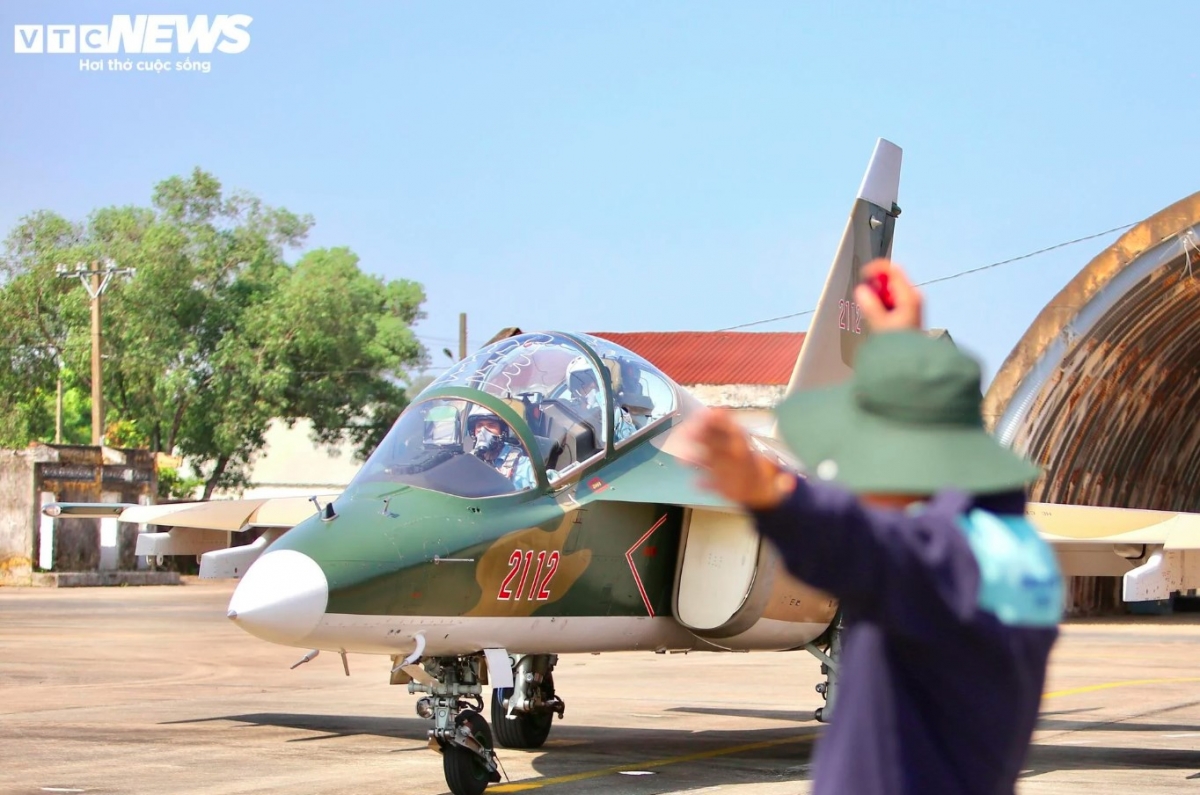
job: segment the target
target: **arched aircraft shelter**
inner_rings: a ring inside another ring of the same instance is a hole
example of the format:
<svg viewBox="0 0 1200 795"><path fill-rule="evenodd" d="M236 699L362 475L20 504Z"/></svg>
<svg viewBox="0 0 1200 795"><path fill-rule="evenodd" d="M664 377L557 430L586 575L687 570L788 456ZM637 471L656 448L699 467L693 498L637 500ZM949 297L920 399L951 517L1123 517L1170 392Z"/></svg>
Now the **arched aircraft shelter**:
<svg viewBox="0 0 1200 795"><path fill-rule="evenodd" d="M984 420L1003 442L1042 465L1045 471L1032 490L1032 501L1179 511L1200 511L1200 310L1200 193L1195 193L1138 224L1085 266L1044 308L1001 367L984 398Z"/></svg>

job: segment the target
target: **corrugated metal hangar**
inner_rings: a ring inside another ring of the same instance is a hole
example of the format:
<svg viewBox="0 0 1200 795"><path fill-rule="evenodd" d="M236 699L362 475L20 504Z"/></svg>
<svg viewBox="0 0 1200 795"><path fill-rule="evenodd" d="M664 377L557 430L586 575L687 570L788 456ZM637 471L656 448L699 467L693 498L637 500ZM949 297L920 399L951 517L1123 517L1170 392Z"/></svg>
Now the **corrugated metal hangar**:
<svg viewBox="0 0 1200 795"><path fill-rule="evenodd" d="M1195 418L1200 406L1200 193L1195 193L1139 223L1091 261L1046 305L998 371L984 399L984 419L1002 441L1041 465L1044 472L1029 494L1032 501L1062 504L1200 512L1200 425ZM1073 577L1068 606L1075 615L1121 610L1121 580L1116 577Z"/></svg>
<svg viewBox="0 0 1200 795"><path fill-rule="evenodd" d="M1031 491L1031 499L1044 502L1181 511L1200 511L1200 424L1196 420L1200 394L1200 193L1193 194L1139 223L1091 261L1046 305L997 373L984 402L985 419L1002 441L1044 466L1044 474Z"/></svg>

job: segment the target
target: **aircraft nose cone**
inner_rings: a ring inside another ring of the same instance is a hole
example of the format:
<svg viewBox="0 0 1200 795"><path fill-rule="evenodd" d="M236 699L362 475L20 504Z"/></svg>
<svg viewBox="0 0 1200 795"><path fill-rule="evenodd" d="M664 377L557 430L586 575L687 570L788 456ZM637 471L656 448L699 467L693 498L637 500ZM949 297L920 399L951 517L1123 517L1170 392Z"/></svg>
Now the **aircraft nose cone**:
<svg viewBox="0 0 1200 795"><path fill-rule="evenodd" d="M310 557L294 550L276 550L265 554L252 564L233 593L229 606L228 617L249 633L265 640L286 645L300 641L316 628L325 611L328 601L328 582L320 566Z"/></svg>

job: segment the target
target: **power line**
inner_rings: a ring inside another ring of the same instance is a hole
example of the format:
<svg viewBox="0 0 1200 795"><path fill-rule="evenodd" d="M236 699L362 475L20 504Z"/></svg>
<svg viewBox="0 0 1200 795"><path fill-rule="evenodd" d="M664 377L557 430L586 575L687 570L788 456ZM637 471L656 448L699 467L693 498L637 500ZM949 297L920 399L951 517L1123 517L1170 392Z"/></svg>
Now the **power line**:
<svg viewBox="0 0 1200 795"><path fill-rule="evenodd" d="M946 281L1029 258L1054 250L1103 236L1132 227L1138 222L1134 222L1058 244L1047 247L1022 255L998 262L923 282L915 286L923 286Z"/></svg>
<svg viewBox="0 0 1200 795"><path fill-rule="evenodd" d="M812 309L763 320L755 321L724 328L717 329L717 331L730 331L775 322L781 320L795 318L812 314L817 310Z"/></svg>
<svg viewBox="0 0 1200 795"><path fill-rule="evenodd" d="M921 287L951 280L1029 258L1058 249L1083 242L1133 227L1136 222L1115 227L1085 236L1039 249L1029 253L996 262L986 265L961 271L950 275L929 280L915 285ZM730 331L813 314L817 310L812 309L804 311L719 329L716 331Z"/></svg>
<svg viewBox="0 0 1200 795"><path fill-rule="evenodd" d="M1019 261L1127 229L1134 226L1137 222L1118 226L1102 231L1039 249L1025 254L929 280L914 286L921 287L952 280ZM802 311L717 329L717 331L731 331L809 315L815 313L815 309ZM450 343L459 342L454 339L416 333L418 339ZM44 348L53 349L53 345L32 343L32 344L17 345L17 349L35 349ZM431 367L426 370L448 369L452 364L441 367ZM9 344L16 343L10 337ZM340 371L344 372L364 372L362 371Z"/></svg>

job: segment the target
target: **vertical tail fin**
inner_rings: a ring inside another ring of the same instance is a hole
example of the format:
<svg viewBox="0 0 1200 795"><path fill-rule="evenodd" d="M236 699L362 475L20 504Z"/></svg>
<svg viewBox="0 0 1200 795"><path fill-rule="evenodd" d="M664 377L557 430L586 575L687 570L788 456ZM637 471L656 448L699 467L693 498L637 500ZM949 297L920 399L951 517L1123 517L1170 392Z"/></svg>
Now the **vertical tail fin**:
<svg viewBox="0 0 1200 795"><path fill-rule="evenodd" d="M789 382L785 397L798 390L839 383L850 375L856 351L867 331L852 296L859 279L860 268L874 258L890 257L895 220L901 212L897 204L902 155L902 149L884 139L879 138L860 187L847 224Z"/></svg>

